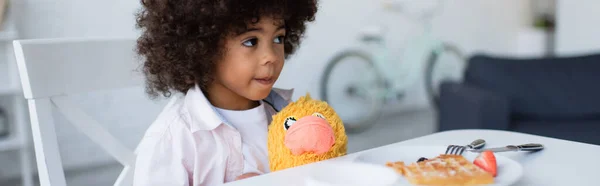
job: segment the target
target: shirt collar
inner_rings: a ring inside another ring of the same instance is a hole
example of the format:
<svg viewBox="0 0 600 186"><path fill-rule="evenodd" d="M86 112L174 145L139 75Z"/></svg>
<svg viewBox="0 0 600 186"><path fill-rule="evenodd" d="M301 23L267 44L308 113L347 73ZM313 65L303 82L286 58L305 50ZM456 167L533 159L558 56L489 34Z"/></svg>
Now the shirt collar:
<svg viewBox="0 0 600 186"><path fill-rule="evenodd" d="M192 88L190 88L185 96L184 101L185 107L190 115L191 121L190 128L191 132L195 132L201 130L212 130L216 128L220 125L225 123L225 119L219 114L214 106L208 101L206 97L201 90L198 85L197 85ZM287 90L273 88L268 98L271 99L276 98L276 100L285 100L286 103L289 103L291 99L293 93L293 89ZM284 107L288 104L283 104L277 103L277 107Z"/></svg>
<svg viewBox="0 0 600 186"><path fill-rule="evenodd" d="M225 121L218 115L216 110L210 103L199 87L200 86L196 85L188 90L185 96L184 101L185 106L191 118L190 130L193 132L200 130L211 130L217 127Z"/></svg>

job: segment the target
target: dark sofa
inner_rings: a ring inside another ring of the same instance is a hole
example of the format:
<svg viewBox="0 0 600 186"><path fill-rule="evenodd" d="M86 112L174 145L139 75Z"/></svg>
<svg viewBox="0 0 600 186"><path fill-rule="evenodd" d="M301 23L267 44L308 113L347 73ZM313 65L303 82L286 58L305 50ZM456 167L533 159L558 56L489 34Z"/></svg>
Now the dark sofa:
<svg viewBox="0 0 600 186"><path fill-rule="evenodd" d="M494 129L514 131L594 144L600 144L600 54L552 58L528 59L514 59L480 55L473 56L469 61L465 74L463 82L444 82L440 88L438 117L440 131L459 129Z"/></svg>

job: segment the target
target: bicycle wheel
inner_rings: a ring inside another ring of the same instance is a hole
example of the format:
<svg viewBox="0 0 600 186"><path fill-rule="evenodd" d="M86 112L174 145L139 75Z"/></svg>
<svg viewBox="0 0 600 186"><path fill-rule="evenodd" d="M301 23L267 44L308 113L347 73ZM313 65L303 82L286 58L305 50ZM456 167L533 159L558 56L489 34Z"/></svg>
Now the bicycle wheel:
<svg viewBox="0 0 600 186"><path fill-rule="evenodd" d="M384 91L383 87L384 81L382 75L376 67L374 62L370 55L364 52L355 50L348 50L337 55L328 62L320 81L320 94L321 98L334 108L344 123L346 131L350 133L359 133L373 126L380 117Z"/></svg>
<svg viewBox="0 0 600 186"><path fill-rule="evenodd" d="M439 50L432 50L427 60L424 74L424 81L427 95L431 103L435 110L439 110L439 89L441 84L445 81L460 81L462 78L464 69L466 68L467 63L465 57L458 47L450 44L444 43Z"/></svg>

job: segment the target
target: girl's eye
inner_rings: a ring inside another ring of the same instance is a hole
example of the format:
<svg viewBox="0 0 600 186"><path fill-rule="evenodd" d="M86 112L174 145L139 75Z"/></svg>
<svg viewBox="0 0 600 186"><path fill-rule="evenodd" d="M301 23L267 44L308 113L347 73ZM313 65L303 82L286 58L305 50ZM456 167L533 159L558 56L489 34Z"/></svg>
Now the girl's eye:
<svg viewBox="0 0 600 186"><path fill-rule="evenodd" d="M278 44L282 44L284 41L285 36L279 36L275 38L273 42Z"/></svg>
<svg viewBox="0 0 600 186"><path fill-rule="evenodd" d="M314 116L318 117L322 119L327 119L320 113L317 112L313 113L313 115Z"/></svg>
<svg viewBox="0 0 600 186"><path fill-rule="evenodd" d="M258 41L258 39L256 38L251 38L253 39L249 39L243 42L242 45L246 46L247 47L252 47L256 45Z"/></svg>
<svg viewBox="0 0 600 186"><path fill-rule="evenodd" d="M287 130L296 122L296 118L292 116L287 118L286 119L284 123L284 129Z"/></svg>

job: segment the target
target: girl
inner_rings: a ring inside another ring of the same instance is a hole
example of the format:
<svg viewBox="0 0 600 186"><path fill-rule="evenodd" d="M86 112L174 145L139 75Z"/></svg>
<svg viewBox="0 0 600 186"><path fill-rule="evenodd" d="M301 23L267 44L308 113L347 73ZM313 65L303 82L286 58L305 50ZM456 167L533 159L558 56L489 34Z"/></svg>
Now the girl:
<svg viewBox="0 0 600 186"><path fill-rule="evenodd" d="M296 50L304 33L306 23L313 20L317 9L316 0L142 0L143 9L137 15L137 26L143 31L138 41L137 51L143 58L147 93L153 97L160 96L173 97L155 121L146 132L138 149L134 177L134 185L150 186L191 185L197 186L216 185L269 172L266 144L267 140L267 127L273 114L290 102L292 91L272 88L283 67L285 59Z"/></svg>

